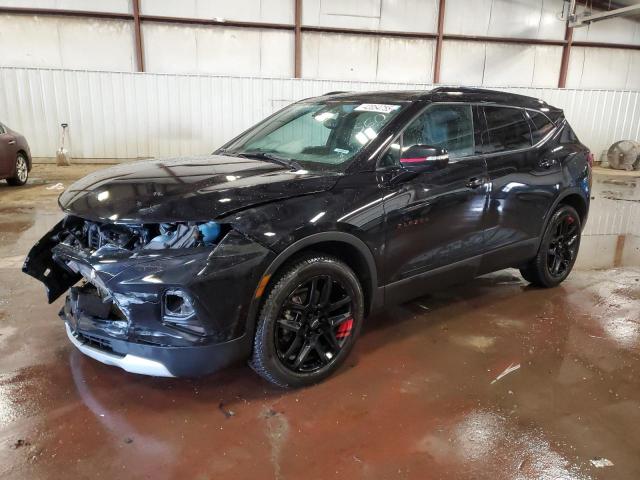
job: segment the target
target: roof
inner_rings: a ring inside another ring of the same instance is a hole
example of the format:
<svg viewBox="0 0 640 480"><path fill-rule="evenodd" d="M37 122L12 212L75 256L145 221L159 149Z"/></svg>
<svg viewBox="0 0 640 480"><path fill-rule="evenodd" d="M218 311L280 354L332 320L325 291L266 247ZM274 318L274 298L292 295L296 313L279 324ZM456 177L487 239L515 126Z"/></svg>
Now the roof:
<svg viewBox="0 0 640 480"><path fill-rule="evenodd" d="M561 110L550 106L542 100L533 97L495 90L466 87L443 86L428 90L375 91L363 92L332 92L322 96L323 98L338 99L373 103L396 102L412 102L421 100L439 102L445 101L450 102L467 102L488 103L537 109L544 108L560 111Z"/></svg>

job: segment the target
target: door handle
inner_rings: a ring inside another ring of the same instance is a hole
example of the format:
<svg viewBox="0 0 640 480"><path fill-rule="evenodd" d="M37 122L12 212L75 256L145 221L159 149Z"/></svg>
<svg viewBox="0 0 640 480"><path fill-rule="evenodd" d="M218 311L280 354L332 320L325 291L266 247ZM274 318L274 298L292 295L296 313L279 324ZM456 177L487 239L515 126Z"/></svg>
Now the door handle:
<svg viewBox="0 0 640 480"><path fill-rule="evenodd" d="M476 177L472 177L466 182L466 186L473 189L477 188L484 184L484 180L482 178Z"/></svg>
<svg viewBox="0 0 640 480"><path fill-rule="evenodd" d="M16 140L12 140L7 143L10 145L16 144Z"/></svg>

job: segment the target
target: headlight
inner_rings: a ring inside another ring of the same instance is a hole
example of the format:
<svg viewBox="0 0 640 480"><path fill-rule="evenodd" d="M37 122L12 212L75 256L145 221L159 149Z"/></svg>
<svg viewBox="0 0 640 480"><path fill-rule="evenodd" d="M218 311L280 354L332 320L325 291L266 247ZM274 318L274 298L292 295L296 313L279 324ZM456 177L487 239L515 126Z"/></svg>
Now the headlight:
<svg viewBox="0 0 640 480"><path fill-rule="evenodd" d="M150 240L144 247L146 249L172 249L189 248L200 245L209 246L213 245L220 235L221 229L220 225L215 221L200 223L164 223L159 225L160 234Z"/></svg>

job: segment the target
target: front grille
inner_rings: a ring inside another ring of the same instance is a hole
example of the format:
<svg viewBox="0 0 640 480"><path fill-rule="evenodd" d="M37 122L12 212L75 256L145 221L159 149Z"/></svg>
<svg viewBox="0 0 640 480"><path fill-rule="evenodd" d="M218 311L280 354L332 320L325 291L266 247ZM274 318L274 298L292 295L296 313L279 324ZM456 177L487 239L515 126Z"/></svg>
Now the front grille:
<svg viewBox="0 0 640 480"><path fill-rule="evenodd" d="M79 340L87 345L100 350L111 353L117 354L113 349L112 344L109 340L92 335L84 333L77 332L76 335Z"/></svg>

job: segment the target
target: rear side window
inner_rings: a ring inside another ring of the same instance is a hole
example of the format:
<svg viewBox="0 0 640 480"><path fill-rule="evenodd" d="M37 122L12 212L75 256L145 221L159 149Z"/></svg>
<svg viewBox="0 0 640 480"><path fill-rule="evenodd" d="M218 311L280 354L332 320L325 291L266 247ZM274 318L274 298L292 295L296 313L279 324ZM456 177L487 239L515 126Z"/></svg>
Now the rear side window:
<svg viewBox="0 0 640 480"><path fill-rule="evenodd" d="M514 150L530 147L532 144L530 127L523 110L517 108L497 107L484 107L485 114L488 130L488 139L484 149L486 153Z"/></svg>
<svg viewBox="0 0 640 480"><path fill-rule="evenodd" d="M560 138L560 142L564 144L569 143L579 143L579 139L573 130L567 122L562 130Z"/></svg>
<svg viewBox="0 0 640 480"><path fill-rule="evenodd" d="M539 112L531 111L527 112L531 122L531 129L533 144L537 144L539 142L548 134L553 130L554 126L552 122L543 114Z"/></svg>
<svg viewBox="0 0 640 480"><path fill-rule="evenodd" d="M0 123L0 134L2 134L6 133L6 131L4 125Z"/></svg>

